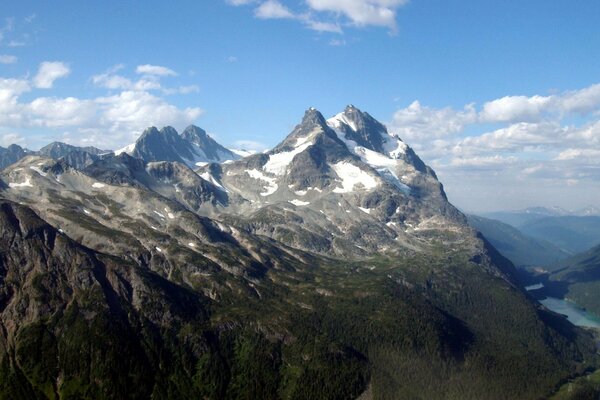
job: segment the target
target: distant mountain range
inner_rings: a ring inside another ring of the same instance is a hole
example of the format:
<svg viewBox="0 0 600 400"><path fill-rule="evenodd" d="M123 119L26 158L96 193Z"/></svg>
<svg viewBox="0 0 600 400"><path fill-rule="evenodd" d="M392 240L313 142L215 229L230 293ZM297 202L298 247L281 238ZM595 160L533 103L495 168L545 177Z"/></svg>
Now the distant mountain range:
<svg viewBox="0 0 600 400"><path fill-rule="evenodd" d="M495 219L513 226L531 237L551 243L565 252L572 255L586 250L600 243L600 216L596 214L595 208L591 207L573 212L568 212L557 208L551 209L537 207L524 210L501 212L483 213L482 216L491 219Z"/></svg>
<svg viewBox="0 0 600 400"><path fill-rule="evenodd" d="M450 203L436 174L408 145L369 114L350 105L328 120L314 108L307 109L300 123L272 150L243 157L222 147L198 127L189 127L180 135L172 128L148 128L135 143L115 153L57 143L36 153L12 147L3 152L8 164L0 174L0 398L22 399L95 398L317 399L374 398L546 399L566 379L598 365L594 336L541 306L518 284L516 267L466 222L467 218Z"/></svg>
<svg viewBox="0 0 600 400"><path fill-rule="evenodd" d="M542 267L546 268L553 265L562 260L568 258L570 254L550 242L527 235L516 228L503 222L474 215L467 215L468 222L474 228L481 232L491 243L497 250L519 267Z"/></svg>
<svg viewBox="0 0 600 400"><path fill-rule="evenodd" d="M184 163L192 168L212 162L220 162L239 159L241 156L235 152L224 147L211 138L204 130L191 124L180 135L173 127L165 127L160 130L154 127L147 128L135 142L117 151L99 149L91 146L79 147L60 142L54 142L42 148L38 151L32 151L14 144L6 148L0 147L0 169L16 162L27 155L37 155L51 158L57 160L63 158L71 165L80 169L92 164L104 155L125 153L146 161L172 161ZM248 152L238 152L243 154Z"/></svg>

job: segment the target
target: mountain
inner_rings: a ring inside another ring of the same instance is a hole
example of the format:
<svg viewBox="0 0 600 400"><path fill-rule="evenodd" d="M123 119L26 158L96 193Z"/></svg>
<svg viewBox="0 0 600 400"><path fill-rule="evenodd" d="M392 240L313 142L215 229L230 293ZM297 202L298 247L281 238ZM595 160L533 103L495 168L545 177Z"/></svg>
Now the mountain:
<svg viewBox="0 0 600 400"><path fill-rule="evenodd" d="M535 220L521 226L519 229L526 234L539 239L545 240L572 254L584 251L600 243L600 216L561 216L559 217L548 217Z"/></svg>
<svg viewBox="0 0 600 400"><path fill-rule="evenodd" d="M20 146L15 144L12 144L6 148L0 147L0 169L4 168L14 163L24 157L31 152L29 150L25 149Z"/></svg>
<svg viewBox="0 0 600 400"><path fill-rule="evenodd" d="M555 264L553 270L549 276L548 290L550 294L561 297L565 297L576 302L579 305L588 309L597 315L600 315L600 246L596 246L588 250L561 261Z"/></svg>
<svg viewBox="0 0 600 400"><path fill-rule="evenodd" d="M76 168L82 168L91 164L98 159L100 155L110 152L91 147L79 147L60 142L54 142L45 146L38 151L32 151L24 149L17 145L11 145L6 149L0 147L0 169L4 168L18 161L28 155L38 155L52 158L57 160L61 158Z"/></svg>
<svg viewBox="0 0 600 400"><path fill-rule="evenodd" d="M532 207L520 210L502 211L483 213L479 214L483 217L500 221L518 228L528 223L542 218L569 215L569 212L559 207L554 207L550 208L537 206L539 207Z"/></svg>
<svg viewBox="0 0 600 400"><path fill-rule="evenodd" d="M569 257L569 254L552 244L543 240L537 239L524 234L520 231L512 226L499 221L473 215L467 215L468 223L475 229L483 234L497 250L519 267L541 267L555 264L559 261Z"/></svg>
<svg viewBox="0 0 600 400"><path fill-rule="evenodd" d="M82 169L98 160L103 155L111 152L107 150L102 150L91 146L83 147L75 146L60 142L54 142L41 148L36 154L42 156L52 158L56 160L63 159L72 166L78 169Z"/></svg>
<svg viewBox="0 0 600 400"><path fill-rule="evenodd" d="M575 215L580 216L600 216L600 208L599 208L595 206L588 206L575 211Z"/></svg>
<svg viewBox="0 0 600 400"><path fill-rule="evenodd" d="M116 155L124 153L148 161L174 161L186 164L191 167L208 163L239 159L240 155L222 146L213 139L202 129L191 124L179 135L173 127L164 127L159 131L156 127L151 127L145 130L135 143L116 151ZM85 147L79 147L60 142L54 142L35 152L24 149L17 145L11 145L7 149L0 147L0 169L14 163L27 155L37 155L57 159L63 159L69 164L79 169L83 169L112 151L99 149L91 146Z"/></svg>
<svg viewBox="0 0 600 400"><path fill-rule="evenodd" d="M401 243L418 249L420 238L441 230L449 239L464 240L461 234L466 228L464 217L449 203L435 173L418 158L412 149L398 138L389 134L383 125L374 123L372 117L349 106L345 111L328 121L315 109L307 110L301 123L278 145L272 150L227 163L199 168L200 175L215 182L227 192L241 195L242 202L231 202L227 212L245 217L240 223L247 229L309 251L339 254L351 253L358 255L395 248ZM351 138L356 138L368 147L361 146ZM300 216L289 219L286 214ZM353 122L346 124L343 118Z"/></svg>
<svg viewBox="0 0 600 400"><path fill-rule="evenodd" d="M146 161L174 161L186 164L191 167L211 162L222 162L228 160L234 160L240 158L238 155L222 146L209 136L205 131L198 127L190 125L179 135L175 129L171 127L164 127L160 131L154 127L149 128L145 130L135 143L115 152L117 154L126 153L134 157L140 158Z"/></svg>
<svg viewBox="0 0 600 400"><path fill-rule="evenodd" d="M594 208L590 207L574 212L570 212L557 208L549 209L541 207L536 207L524 210L516 211L486 213L482 214L486 218L499 220L516 228L527 235L550 243L571 255L584 251L600 243L600 216L595 215Z"/></svg>
<svg viewBox="0 0 600 400"><path fill-rule="evenodd" d="M307 110L300 124L273 150L220 164L210 163L194 170L179 161L150 161L124 154L103 156L81 170L63 160L28 155L0 173L0 398L259 398L263 399L372 398L538 399L546 397L563 381L598 364L593 336L543 307L516 283L514 266L466 223L466 217L450 204L436 175L406 144L368 114L351 106L327 121L316 109ZM163 143L177 143L172 131L154 131L149 136L163 135ZM164 155L152 147L154 156Z"/></svg>
<svg viewBox="0 0 600 400"><path fill-rule="evenodd" d="M82 147L75 146L60 142L53 142L41 148L36 154L42 156L49 157L54 159L58 159L64 157L73 152L85 152L90 154L96 156L104 154L111 152L107 150L102 150L92 146Z"/></svg>

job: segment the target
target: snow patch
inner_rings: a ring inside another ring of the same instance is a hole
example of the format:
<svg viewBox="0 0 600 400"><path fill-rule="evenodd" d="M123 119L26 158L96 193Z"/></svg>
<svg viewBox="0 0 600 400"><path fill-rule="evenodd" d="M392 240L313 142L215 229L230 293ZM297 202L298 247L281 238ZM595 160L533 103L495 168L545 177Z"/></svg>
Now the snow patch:
<svg viewBox="0 0 600 400"><path fill-rule="evenodd" d="M339 162L331 166L342 181L342 187L337 187L332 191L336 193L345 193L353 191L354 187L357 185L362 185L364 189L372 189L378 186L377 180L372 176L358 167L347 162Z"/></svg>
<svg viewBox="0 0 600 400"><path fill-rule="evenodd" d="M123 153L131 154L135 148L135 143L133 143L115 151L114 154L118 156L119 155Z"/></svg>
<svg viewBox="0 0 600 400"><path fill-rule="evenodd" d="M227 192L227 189L216 179L208 171L198 175L201 177L201 178L211 183L220 189Z"/></svg>
<svg viewBox="0 0 600 400"><path fill-rule="evenodd" d="M357 129L353 122L348 119L344 113L340 113L327 121L329 126L333 128L336 134L341 141L345 143L346 147L361 158L361 160L374 168L382 178L389 182L405 193L409 193L411 189L399 179L394 170L398 166L401 161L401 156L406 154L408 146L397 137L383 131L379 133L383 141L383 148L384 154L358 145L355 141L346 138L345 134L341 129L342 125L347 125L356 133Z"/></svg>
<svg viewBox="0 0 600 400"><path fill-rule="evenodd" d="M303 143L295 148L291 151L282 152L274 154L269 155L269 160L263 167L264 171L277 175L283 175L285 172L287 167L292 161L294 157L298 154L302 152L312 145L312 142L306 142L307 138L300 138L305 139Z"/></svg>
<svg viewBox="0 0 600 400"><path fill-rule="evenodd" d="M305 206L310 204L310 202L307 202L296 199L289 201L291 203L297 206Z"/></svg>
<svg viewBox="0 0 600 400"><path fill-rule="evenodd" d="M93 188L102 188L106 186L105 184L98 182L94 182L92 185Z"/></svg>
<svg viewBox="0 0 600 400"><path fill-rule="evenodd" d="M157 251L162 253L162 249L159 247L155 247L155 248Z"/></svg>
<svg viewBox="0 0 600 400"><path fill-rule="evenodd" d="M161 213L155 210L153 212L159 216L160 218L165 219L166 219L164 215Z"/></svg>
<svg viewBox="0 0 600 400"><path fill-rule="evenodd" d="M30 169L36 172L42 176L45 177L47 176L47 173L44 172L39 168L35 166L30 166Z"/></svg>
<svg viewBox="0 0 600 400"><path fill-rule="evenodd" d="M187 246L194 247L195 247L195 244L191 242L187 244L189 245Z"/></svg>
<svg viewBox="0 0 600 400"><path fill-rule="evenodd" d="M300 191L295 191L294 193L299 196L303 196L307 194L307 191L305 190L298 190Z"/></svg>
<svg viewBox="0 0 600 400"><path fill-rule="evenodd" d="M87 209L83 209L84 213L88 215L90 215L90 213Z"/></svg>
<svg viewBox="0 0 600 400"><path fill-rule="evenodd" d="M269 177L257 169L244 171L252 178L266 182L268 183L267 187L262 188L266 190L259 194L262 196L267 196L273 194L278 189L278 185L275 178Z"/></svg>
<svg viewBox="0 0 600 400"><path fill-rule="evenodd" d="M368 208L358 207L360 210L368 214L372 213L371 212L371 209Z"/></svg>
<svg viewBox="0 0 600 400"><path fill-rule="evenodd" d="M33 187L33 186L30 181L30 179L28 176L25 181L26 182L20 183L12 183L14 182L9 183L9 187L11 188L28 187Z"/></svg>
<svg viewBox="0 0 600 400"><path fill-rule="evenodd" d="M352 130L356 132L357 128L356 124L345 115L345 112L342 112L327 120L328 125L329 125L337 129L340 129L343 124L349 126Z"/></svg>

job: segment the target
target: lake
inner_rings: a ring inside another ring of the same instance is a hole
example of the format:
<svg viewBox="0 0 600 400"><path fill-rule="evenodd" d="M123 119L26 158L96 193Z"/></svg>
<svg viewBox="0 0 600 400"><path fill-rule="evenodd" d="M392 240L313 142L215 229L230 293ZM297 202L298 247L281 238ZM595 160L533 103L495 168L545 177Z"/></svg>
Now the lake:
<svg viewBox="0 0 600 400"><path fill-rule="evenodd" d="M585 327L600 328L600 317L588 312L580 307L575 303L562 299L551 297L547 297L539 302L549 309L555 312L566 316L569 321L575 325ZM526 290L531 291L543 288L545 286L541 283L536 284L524 287Z"/></svg>
<svg viewBox="0 0 600 400"><path fill-rule="evenodd" d="M553 311L567 316L568 320L575 325L579 326L588 327L600 328L600 318L591 313L588 312L577 306L575 303L561 299L551 297L547 297L546 299L540 301L544 306Z"/></svg>

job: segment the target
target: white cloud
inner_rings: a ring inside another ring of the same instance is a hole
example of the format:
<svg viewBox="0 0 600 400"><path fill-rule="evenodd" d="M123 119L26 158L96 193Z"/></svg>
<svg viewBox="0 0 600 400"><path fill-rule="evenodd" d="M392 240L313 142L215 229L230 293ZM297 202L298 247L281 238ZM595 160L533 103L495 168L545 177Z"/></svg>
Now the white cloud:
<svg viewBox="0 0 600 400"><path fill-rule="evenodd" d="M600 149L584 148L570 148L559 153L555 160L584 160L589 163L592 162L600 164Z"/></svg>
<svg viewBox="0 0 600 400"><path fill-rule="evenodd" d="M16 63L18 59L16 56L12 55L0 55L0 64L12 64Z"/></svg>
<svg viewBox="0 0 600 400"><path fill-rule="evenodd" d="M136 69L136 73L140 74L160 76L176 76L177 74L176 72L168 68L163 66L159 66L155 65L146 64L144 65L139 65Z"/></svg>
<svg viewBox="0 0 600 400"><path fill-rule="evenodd" d="M518 161L517 157L512 156L506 157L499 155L492 156L487 156L481 157L479 156L467 158L452 158L450 165L458 167L496 167L500 165L512 164Z"/></svg>
<svg viewBox="0 0 600 400"><path fill-rule="evenodd" d="M597 110L600 104L600 84L595 84L583 89L575 91L567 92L561 96L560 103L560 107L563 112L570 112L585 113Z"/></svg>
<svg viewBox="0 0 600 400"><path fill-rule="evenodd" d="M350 27L365 27L369 26L388 27L392 33L397 31L397 10L408 2L408 0L304 0L298 9L294 10L280 0L225 0L229 5L238 6L259 4L254 10L255 17L263 19L292 19L300 22L313 31L343 34L343 26Z"/></svg>
<svg viewBox="0 0 600 400"><path fill-rule="evenodd" d="M261 152L266 150L269 147L262 143L257 141L247 140L238 140L234 142L234 148L242 150Z"/></svg>
<svg viewBox="0 0 600 400"><path fill-rule="evenodd" d="M553 101L553 97L534 96L530 97L522 96L507 96L502 98L491 101L484 104L483 109L480 116L483 121L488 122L501 122L522 121L537 120Z"/></svg>
<svg viewBox="0 0 600 400"><path fill-rule="evenodd" d="M417 139L420 141L432 138L439 138L460 132L468 125L474 123L477 119L477 113L473 105L466 105L463 110L458 111L451 108L435 109L422 106L419 101L415 101L407 107L396 111L390 126L391 130L400 137L406 139Z"/></svg>
<svg viewBox="0 0 600 400"><path fill-rule="evenodd" d="M102 87L109 89L129 89L133 87L132 81L122 76L114 74L108 73L103 74L95 75L91 78L94 85Z"/></svg>
<svg viewBox="0 0 600 400"><path fill-rule="evenodd" d="M95 98L85 99L73 97L35 97L35 89L52 87L52 82L66 71L44 62L40 67L40 73L30 80L0 78L0 132L5 131L26 131L33 128L46 128L45 137L54 132L54 137L66 135L73 144L95 145L104 148L116 148L129 143L138 136L143 129L152 125L161 126L170 125L180 128L195 122L203 111L197 107L180 108L149 92L153 88L160 87L158 78L144 77L135 82L115 74L122 66L115 67L105 73L92 77L92 82L98 86L118 91L118 93ZM163 92L170 90L174 93L189 93L197 91L198 87L193 84L172 89L163 89ZM21 100L21 95L31 92L33 99L28 101ZM28 139L29 144L36 138L29 134ZM6 141L16 139L7 137Z"/></svg>
<svg viewBox="0 0 600 400"><path fill-rule="evenodd" d="M561 136L565 133L566 128L561 127L558 123L549 122L543 123L532 123L520 122L491 132L482 134L478 136L466 137L457 141L452 150L454 154L479 154L487 152L504 151L511 152L534 151L544 151L548 146L557 145L562 142Z"/></svg>
<svg viewBox="0 0 600 400"><path fill-rule="evenodd" d="M600 84L593 84L585 88L555 93L551 95L507 96L483 102L481 106L469 103L461 109L427 107L417 101L395 112L389 124L390 130L406 140L428 164L434 166L448 192L451 201L470 210L515 208L536 205L551 205L549 201L567 208L588 202L599 205L597 199L600 192Z"/></svg>
<svg viewBox="0 0 600 400"><path fill-rule="evenodd" d="M116 95L106 97L102 97L95 100L99 107L101 112L100 119L100 125L106 127L112 132L117 132L122 131L129 132L133 135L139 135L140 131L149 126L162 126L169 125L178 126L187 125L195 121L203 112L200 108L192 107L181 109L150 93L141 91L124 91Z"/></svg>
<svg viewBox="0 0 600 400"><path fill-rule="evenodd" d="M16 133L8 133L0 135L0 146L7 147L12 144L16 144L23 143L24 141L24 137Z"/></svg>
<svg viewBox="0 0 600 400"><path fill-rule="evenodd" d="M236 6L246 5L252 3L256 2L254 1L256 0L226 0L227 3Z"/></svg>
<svg viewBox="0 0 600 400"><path fill-rule="evenodd" d="M60 128L78 126L88 123L93 120L97 111L96 103L90 100L83 100L72 97L62 98L43 97L35 99L24 108L30 119L29 124L33 126L39 126L52 128L56 127Z"/></svg>
<svg viewBox="0 0 600 400"><path fill-rule="evenodd" d="M255 9L255 16L262 19L292 19L296 17L288 8L283 5L277 0L267 0L260 4L260 6Z"/></svg>
<svg viewBox="0 0 600 400"><path fill-rule="evenodd" d="M366 26L371 25L387 27L393 30L397 29L396 22L396 13L398 8L406 4L408 0L305 0L312 10L322 12L330 12L342 15L348 18L353 25L360 26Z"/></svg>
<svg viewBox="0 0 600 400"><path fill-rule="evenodd" d="M70 69L66 63L60 62L41 62L37 75L33 78L33 85L37 88L43 88L45 89L52 88L54 81L60 78L68 76L70 73Z"/></svg>
<svg viewBox="0 0 600 400"><path fill-rule="evenodd" d="M104 88L114 90L127 90L142 91L161 90L165 94L186 94L198 92L200 88L196 85L186 85L175 88L166 88L161 85L160 80L162 77L173 74L160 70L165 67L151 66L137 66L136 73L143 74L141 78L137 80L133 80L116 73L124 68L122 65L117 65L103 73L92 76L91 80L94 85ZM149 74L150 70L154 74Z"/></svg>
<svg viewBox="0 0 600 400"><path fill-rule="evenodd" d="M310 29L319 32L326 32L339 34L343 33L342 29L338 23L317 21L310 18L302 17L304 24Z"/></svg>
<svg viewBox="0 0 600 400"><path fill-rule="evenodd" d="M180 86L176 88L171 88L163 89L163 93L168 95L177 94L183 94L198 93L200 90L198 86L196 85L188 85L186 86Z"/></svg>

